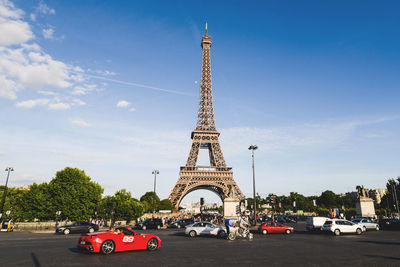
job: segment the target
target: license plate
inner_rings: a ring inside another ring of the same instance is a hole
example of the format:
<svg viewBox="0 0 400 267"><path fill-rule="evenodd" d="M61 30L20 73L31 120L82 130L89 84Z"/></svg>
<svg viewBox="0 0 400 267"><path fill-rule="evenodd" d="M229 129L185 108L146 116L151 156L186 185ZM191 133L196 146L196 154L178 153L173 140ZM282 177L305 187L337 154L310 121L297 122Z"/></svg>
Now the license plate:
<svg viewBox="0 0 400 267"><path fill-rule="evenodd" d="M85 245L85 241L80 241L81 246L82 245Z"/></svg>

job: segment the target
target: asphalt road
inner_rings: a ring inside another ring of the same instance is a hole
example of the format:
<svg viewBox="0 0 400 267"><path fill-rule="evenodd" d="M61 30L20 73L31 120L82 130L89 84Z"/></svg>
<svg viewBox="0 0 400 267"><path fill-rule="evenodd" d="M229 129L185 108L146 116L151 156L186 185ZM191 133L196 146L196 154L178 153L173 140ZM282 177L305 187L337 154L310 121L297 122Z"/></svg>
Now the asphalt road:
<svg viewBox="0 0 400 267"><path fill-rule="evenodd" d="M144 251L121 252L110 255L87 254L79 251L75 248L80 235L33 234L26 232L0 233L0 266L134 266L138 265L145 266L258 266L276 265L319 266L400 266L400 231L373 231L365 233L360 236L354 235L335 236L320 234L309 234L304 229L304 224L299 223L295 228L295 233L291 235L276 234L267 236L255 235L253 240L239 240L231 241L209 237L188 238L183 235L183 230L149 230L145 232L157 234L163 240L162 247L155 252Z"/></svg>

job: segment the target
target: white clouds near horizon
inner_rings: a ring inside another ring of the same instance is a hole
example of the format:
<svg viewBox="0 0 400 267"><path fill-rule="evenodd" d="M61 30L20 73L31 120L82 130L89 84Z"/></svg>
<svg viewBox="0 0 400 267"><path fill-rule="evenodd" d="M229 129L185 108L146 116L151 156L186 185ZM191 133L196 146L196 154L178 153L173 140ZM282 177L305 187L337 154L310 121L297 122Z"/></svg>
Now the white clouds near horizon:
<svg viewBox="0 0 400 267"><path fill-rule="evenodd" d="M42 159L50 166L71 166L83 168L101 184L106 187L107 194L117 190L116 184L125 184L126 174L133 170L135 174L130 180L130 185L124 185L136 195L140 195L147 191L146 185L139 185L142 177L147 177L147 171L157 167L162 171L163 178L160 182L160 195L166 197L179 175L179 166L184 165L191 143L187 130L178 130L160 131L133 126L114 124L108 121L103 123L99 122L94 125L80 118L71 118L70 123L81 128L87 128L91 131L90 140L65 136L59 137L45 133L30 133L28 137L21 131L13 136L0 132L0 136L8 145L4 153L10 154L12 148L17 150L23 146L27 146L27 158L35 157L36 150L44 151ZM257 173L259 180L267 179L287 179L287 191L292 190L307 194L313 194L304 186L309 181L316 181L328 176L330 181L337 181L334 185L329 184L335 192L345 185L346 181L338 180L341 176L352 177L352 183L363 183L369 187L376 187L385 183L385 178L393 169L388 168L386 174L373 166L365 167L361 173L343 167L336 170L330 169L329 174L319 174L325 163L323 158L316 158L309 162L310 155L322 153L329 159L331 153L338 150L345 145L347 150L352 149L358 150L358 147L346 147L350 143L359 138L357 131L385 123L395 123L399 119L393 118L372 119L316 123L312 124L308 123L299 124L288 127L272 128L240 127L220 129L221 134L220 139L223 152L228 165L233 167L236 180L244 192L251 191L247 179L250 174L250 157L247 149L250 142L260 146L256 153ZM277 186L260 182L257 189L261 192L272 192ZM49 156L46 151L58 151L57 157ZM320 183L316 189L328 189L326 183ZM48 167L48 171L54 171L54 167ZM116 178L115 182L110 184L109 180ZM47 179L55 174L50 172ZM15 177L15 182L23 178ZM281 170L282 164L288 167ZM24 159L19 164L22 168ZM122 134L129 132L130 136ZM350 156L352 151L346 151ZM304 166L304 170L298 166Z"/></svg>

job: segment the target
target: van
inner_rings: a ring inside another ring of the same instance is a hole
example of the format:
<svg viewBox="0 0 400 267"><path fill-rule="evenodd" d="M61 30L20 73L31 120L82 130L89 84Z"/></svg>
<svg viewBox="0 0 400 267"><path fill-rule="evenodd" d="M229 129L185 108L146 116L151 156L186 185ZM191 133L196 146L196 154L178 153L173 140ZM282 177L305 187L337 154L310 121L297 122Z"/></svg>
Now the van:
<svg viewBox="0 0 400 267"><path fill-rule="evenodd" d="M330 219L326 217L307 217L306 222L306 228L308 231L321 230L321 228L327 219Z"/></svg>

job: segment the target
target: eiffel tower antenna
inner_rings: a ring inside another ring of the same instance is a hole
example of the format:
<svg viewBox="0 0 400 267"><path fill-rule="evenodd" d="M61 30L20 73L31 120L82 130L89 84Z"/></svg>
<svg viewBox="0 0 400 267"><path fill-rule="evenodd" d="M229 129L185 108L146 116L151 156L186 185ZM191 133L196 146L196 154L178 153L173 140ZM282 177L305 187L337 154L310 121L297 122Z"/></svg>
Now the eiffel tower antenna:
<svg viewBox="0 0 400 267"><path fill-rule="evenodd" d="M186 162L186 165L180 168L180 176L175 186L168 197L177 209L181 201L185 195L195 190L202 189L207 189L216 193L224 203L224 215L229 217L236 214L227 215L226 210L226 201L228 198L231 203L239 203L239 200L244 199L244 196L233 178L232 168L227 166L218 139L220 134L216 129L213 106L212 93L210 50L212 42L210 37L207 32L207 21L206 24L205 32L201 42L202 52L202 61L199 103L195 130L191 134L192 144L189 155ZM198 157L200 149L208 149L210 162L210 166L198 166Z"/></svg>

